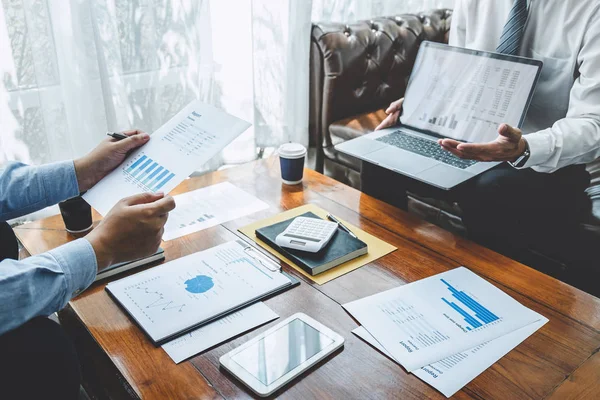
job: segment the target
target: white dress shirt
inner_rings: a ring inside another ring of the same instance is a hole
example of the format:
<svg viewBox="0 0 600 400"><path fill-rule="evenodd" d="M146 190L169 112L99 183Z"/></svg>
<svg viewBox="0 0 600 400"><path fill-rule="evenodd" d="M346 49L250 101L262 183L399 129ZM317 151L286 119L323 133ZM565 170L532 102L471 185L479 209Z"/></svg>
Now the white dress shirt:
<svg viewBox="0 0 600 400"><path fill-rule="evenodd" d="M550 172L567 165L591 162L600 156L600 0L529 0L529 11L519 55L540 60L544 63L539 81L522 130L530 147L531 155L524 167L531 167L538 172ZM494 52L514 0L456 0L450 35L450 45Z"/></svg>

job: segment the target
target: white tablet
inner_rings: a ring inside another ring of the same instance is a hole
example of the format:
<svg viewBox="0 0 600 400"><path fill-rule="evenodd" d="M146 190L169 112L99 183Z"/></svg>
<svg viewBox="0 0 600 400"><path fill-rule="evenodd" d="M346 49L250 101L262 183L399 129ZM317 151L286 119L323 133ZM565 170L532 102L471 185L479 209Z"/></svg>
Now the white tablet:
<svg viewBox="0 0 600 400"><path fill-rule="evenodd" d="M269 395L336 350L343 346L344 338L322 324L302 313L297 313L288 318L244 344L224 355L220 359L220 364L250 388L253 392L262 397Z"/></svg>

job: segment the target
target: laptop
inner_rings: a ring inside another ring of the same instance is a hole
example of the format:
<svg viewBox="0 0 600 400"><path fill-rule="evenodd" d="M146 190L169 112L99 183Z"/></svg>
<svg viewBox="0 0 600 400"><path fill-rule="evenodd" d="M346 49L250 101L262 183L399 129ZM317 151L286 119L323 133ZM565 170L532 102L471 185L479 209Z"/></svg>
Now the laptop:
<svg viewBox="0 0 600 400"><path fill-rule="evenodd" d="M335 146L339 151L445 190L449 190L466 181L496 166L499 162L482 162L461 159L442 149L436 141L441 138L450 138L464 142L484 143L496 139L498 126L503 122L521 129L542 68L542 61L519 57L455 47L426 41L420 47L406 90L402 113L396 126L371 133Z"/></svg>

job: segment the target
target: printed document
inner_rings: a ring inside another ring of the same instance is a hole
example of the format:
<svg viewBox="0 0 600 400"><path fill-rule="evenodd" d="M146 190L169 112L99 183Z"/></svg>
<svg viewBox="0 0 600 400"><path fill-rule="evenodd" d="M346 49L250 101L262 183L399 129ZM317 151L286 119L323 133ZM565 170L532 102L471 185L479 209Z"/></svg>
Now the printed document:
<svg viewBox="0 0 600 400"><path fill-rule="evenodd" d="M290 280L283 274L278 271L271 271L252 255L237 241L231 241L200 252L189 255L108 284L107 288L110 292L153 339L157 342L259 297L290 284Z"/></svg>
<svg viewBox="0 0 600 400"><path fill-rule="evenodd" d="M179 363L214 346L219 344L233 337L278 318L278 315L262 302L254 304L186 334L163 345L162 347L173 360L175 363Z"/></svg>
<svg viewBox="0 0 600 400"><path fill-rule="evenodd" d="M228 182L223 182L211 186L174 196L177 207L169 213L169 218L165 226L165 232L162 239L167 241L224 223L268 208L268 204Z"/></svg>
<svg viewBox="0 0 600 400"><path fill-rule="evenodd" d="M464 267L460 267L455 269L362 299L345 304L344 308L363 325L366 330L404 367L410 372L472 348L531 324L541 319L539 314L525 307L494 286Z"/></svg>
<svg viewBox="0 0 600 400"><path fill-rule="evenodd" d="M450 397L531 335L549 321L540 314L540 320L517 330L468 350L451 356L429 365L412 372L418 377L439 391L447 397ZM360 326L351 332L367 342L393 360L397 362L394 358L364 327Z"/></svg>
<svg viewBox="0 0 600 400"><path fill-rule="evenodd" d="M250 124L210 105L197 101L193 101L161 127L152 134L149 142L129 155L123 163L83 195L84 199L103 216L121 199L141 192L161 192L168 193L193 172L199 169L234 139L246 130Z"/></svg>

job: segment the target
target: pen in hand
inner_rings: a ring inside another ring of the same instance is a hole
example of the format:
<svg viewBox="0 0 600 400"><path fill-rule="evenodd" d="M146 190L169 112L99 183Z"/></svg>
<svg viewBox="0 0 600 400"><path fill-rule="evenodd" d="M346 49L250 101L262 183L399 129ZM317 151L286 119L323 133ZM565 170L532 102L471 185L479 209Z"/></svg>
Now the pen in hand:
<svg viewBox="0 0 600 400"><path fill-rule="evenodd" d="M106 134L111 137L117 140L117 141L122 140L127 138L129 137L120 133L114 132L107 132Z"/></svg>
<svg viewBox="0 0 600 400"><path fill-rule="evenodd" d="M358 239L358 237L348 228L340 221L332 215L328 213L327 217L330 221L335 222L337 223L340 229L341 229L356 239Z"/></svg>

